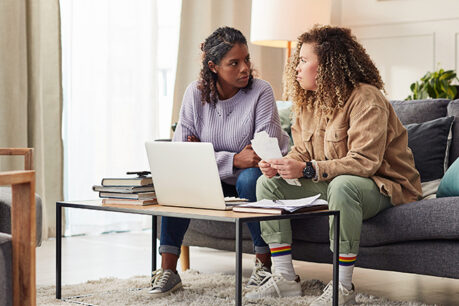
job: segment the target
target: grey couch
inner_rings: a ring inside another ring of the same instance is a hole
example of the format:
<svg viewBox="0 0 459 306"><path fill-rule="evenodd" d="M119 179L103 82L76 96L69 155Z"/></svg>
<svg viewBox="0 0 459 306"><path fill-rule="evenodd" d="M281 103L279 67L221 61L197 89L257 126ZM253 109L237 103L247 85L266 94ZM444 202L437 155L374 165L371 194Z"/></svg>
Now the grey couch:
<svg viewBox="0 0 459 306"><path fill-rule="evenodd" d="M365 268L413 273L453 278L459 278L459 197L447 197L449 198L428 199L393 207L368 220L363 222L360 251L356 265ZM292 220L293 240L292 254L294 259L322 263L332 263L332 254L329 248L328 218L320 217L316 217L305 220ZM443 99L437 100L407 101L390 101L403 124L419 123L447 116L455 116L455 122L453 126L453 137L450 149L449 165L459 156L459 100L452 101ZM234 250L235 246L234 236L235 230L233 225L219 222L193 220L185 236L184 245L207 247L224 250ZM251 239L247 228L244 228L243 252L253 253Z"/></svg>
<svg viewBox="0 0 459 306"><path fill-rule="evenodd" d="M11 229L11 205L12 199L11 186L7 187L0 187L0 306L13 305L12 298L13 294L12 273L12 252ZM40 197L36 195L35 197L36 201L36 243L38 247L41 244L42 236L42 205Z"/></svg>

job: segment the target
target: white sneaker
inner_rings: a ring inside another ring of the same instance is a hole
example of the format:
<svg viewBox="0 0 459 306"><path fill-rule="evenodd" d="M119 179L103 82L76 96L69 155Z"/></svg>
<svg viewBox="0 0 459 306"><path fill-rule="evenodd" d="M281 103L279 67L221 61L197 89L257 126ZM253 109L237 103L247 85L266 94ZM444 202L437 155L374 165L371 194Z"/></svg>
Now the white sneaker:
<svg viewBox="0 0 459 306"><path fill-rule="evenodd" d="M341 282L339 282L338 289L338 305L349 305L355 303L355 289L353 284L352 289L348 290L343 286ZM324 289L322 295L310 304L312 306L325 306L332 305L333 297L333 283L331 280Z"/></svg>
<svg viewBox="0 0 459 306"><path fill-rule="evenodd" d="M254 300L266 297L282 297L301 296L302 294L301 286L299 277L297 276L295 280L289 281L285 279L282 275L270 274L264 284L257 288L247 293L245 296L248 300Z"/></svg>

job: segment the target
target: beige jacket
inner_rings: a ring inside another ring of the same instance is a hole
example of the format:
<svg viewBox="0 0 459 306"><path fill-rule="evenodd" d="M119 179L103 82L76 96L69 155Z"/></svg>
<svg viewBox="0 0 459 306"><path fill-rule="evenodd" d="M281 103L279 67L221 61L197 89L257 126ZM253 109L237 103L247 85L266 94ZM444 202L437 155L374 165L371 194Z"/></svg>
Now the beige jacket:
<svg viewBox="0 0 459 306"><path fill-rule="evenodd" d="M342 109L336 110L332 115L327 115L319 110L309 110L303 109L300 115L296 118L292 128L294 147L286 157L301 161L317 161L318 181L328 181L339 175L347 174L371 178L379 188L381 193L390 197L393 205L411 202L420 199L422 193L419 172L415 169L413 155L408 146L407 132L396 115L390 103L376 87L366 84L361 84L352 93Z"/></svg>

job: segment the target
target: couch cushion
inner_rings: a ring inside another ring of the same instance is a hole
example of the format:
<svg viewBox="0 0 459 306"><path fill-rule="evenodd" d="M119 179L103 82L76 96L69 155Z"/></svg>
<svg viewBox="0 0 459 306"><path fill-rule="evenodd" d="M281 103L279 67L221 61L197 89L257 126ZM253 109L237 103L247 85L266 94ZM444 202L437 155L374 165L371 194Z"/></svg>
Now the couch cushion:
<svg viewBox="0 0 459 306"><path fill-rule="evenodd" d="M452 101L448 104L447 111L447 116L453 116L455 117L455 121L453 125L452 141L450 150L449 159L449 165L451 165L459 156L459 99L457 100Z"/></svg>
<svg viewBox="0 0 459 306"><path fill-rule="evenodd" d="M459 159L457 159L449 168L442 179L440 185L438 189L437 196L438 198L443 197L450 197L454 196L459 197Z"/></svg>
<svg viewBox="0 0 459 306"><path fill-rule="evenodd" d="M455 117L442 117L440 118L420 123L413 123L405 126L408 132L408 145L413 152L416 168L419 172L421 177L421 182L426 182L443 178L445 167L445 159L449 150L448 145L448 137ZM446 167L448 163L446 159Z"/></svg>
<svg viewBox="0 0 459 306"><path fill-rule="evenodd" d="M401 121L404 125L414 123L419 123L447 116L447 108L450 100L446 99L429 99L425 100L396 101L390 101L397 115Z"/></svg>
<svg viewBox="0 0 459 306"><path fill-rule="evenodd" d="M0 232L11 233L11 203L12 199L11 188L10 186L0 186ZM36 194L35 198L36 200L36 240L37 246L41 246L42 232L42 205L41 198Z"/></svg>
<svg viewBox="0 0 459 306"><path fill-rule="evenodd" d="M11 235L0 233L0 305L12 305L12 252Z"/></svg>
<svg viewBox="0 0 459 306"><path fill-rule="evenodd" d="M446 198L431 199L394 206L365 221L362 227L361 246L377 246L406 241L444 239L454 239L459 240L459 214L458 207L459 197L450 197ZM307 218L294 220L292 222L293 239L310 242L329 243L329 232L328 217L322 217L312 216ZM221 239L235 239L235 226L229 223L212 221L192 220L189 230ZM251 239L248 229L244 226L243 235L244 239Z"/></svg>
<svg viewBox="0 0 459 306"><path fill-rule="evenodd" d="M361 246L376 246L405 241L445 239L454 239L459 240L459 214L458 207L459 197L448 197L450 198L431 199L394 206L365 221L362 227ZM294 220L292 223L293 235L294 240L300 240L314 242L328 242L328 222L327 218L312 218L307 221Z"/></svg>
<svg viewBox="0 0 459 306"><path fill-rule="evenodd" d="M386 210L364 223L362 238L362 246L372 246L405 241L425 240L448 239L454 239L459 240L459 211L458 209L459 197L448 197L450 198L431 199L414 202L396 206Z"/></svg>
<svg viewBox="0 0 459 306"><path fill-rule="evenodd" d="M233 223L213 221L203 220L191 220L188 231L192 231L205 234L216 238L225 239L235 239L235 226ZM250 233L246 224L243 224L243 239L251 239Z"/></svg>

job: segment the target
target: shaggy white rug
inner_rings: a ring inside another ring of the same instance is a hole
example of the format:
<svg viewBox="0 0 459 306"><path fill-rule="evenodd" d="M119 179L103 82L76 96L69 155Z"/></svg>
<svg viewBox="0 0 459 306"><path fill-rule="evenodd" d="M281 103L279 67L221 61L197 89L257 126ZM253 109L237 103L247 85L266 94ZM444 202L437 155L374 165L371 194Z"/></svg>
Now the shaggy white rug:
<svg viewBox="0 0 459 306"><path fill-rule="evenodd" d="M55 300L55 286L37 287L37 305L67 305L71 304L88 305L197 305L234 305L235 281L234 275L214 274L201 274L197 271L189 270L181 274L182 281L184 288L169 296L159 299L153 299L149 293L149 276L139 276L126 279L107 278L76 285L62 286L62 300ZM325 284L317 280L302 281L303 296L292 298L266 298L251 304L243 298L243 304L252 305L309 305L316 297L320 295ZM364 294L358 292L356 300L359 305L426 305L421 303L392 301ZM244 283L248 280L243 278Z"/></svg>

